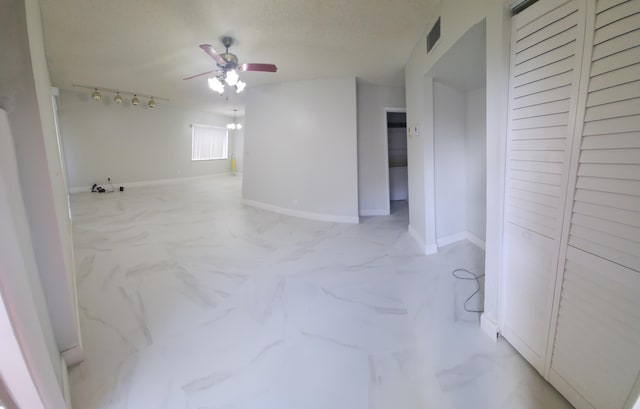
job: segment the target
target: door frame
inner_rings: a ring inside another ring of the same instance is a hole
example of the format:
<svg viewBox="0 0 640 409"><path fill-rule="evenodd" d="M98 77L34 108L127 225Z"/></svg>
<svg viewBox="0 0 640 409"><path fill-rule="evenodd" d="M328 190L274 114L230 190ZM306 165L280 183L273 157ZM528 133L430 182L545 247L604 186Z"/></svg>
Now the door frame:
<svg viewBox="0 0 640 409"><path fill-rule="evenodd" d="M384 152L385 154L383 164L384 162L385 170L384 174L385 176L385 207L386 215L390 215L390 183L389 160L388 127L388 113L404 113L406 118L406 107L384 107ZM405 131L405 137L407 137L406 130Z"/></svg>

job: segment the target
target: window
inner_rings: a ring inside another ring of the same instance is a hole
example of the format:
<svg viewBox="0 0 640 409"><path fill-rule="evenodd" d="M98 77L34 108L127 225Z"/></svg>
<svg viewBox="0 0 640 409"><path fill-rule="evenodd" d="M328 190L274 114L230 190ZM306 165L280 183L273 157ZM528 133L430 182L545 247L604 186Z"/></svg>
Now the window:
<svg viewBox="0 0 640 409"><path fill-rule="evenodd" d="M226 128L192 124L192 161L205 160L228 159L228 132Z"/></svg>

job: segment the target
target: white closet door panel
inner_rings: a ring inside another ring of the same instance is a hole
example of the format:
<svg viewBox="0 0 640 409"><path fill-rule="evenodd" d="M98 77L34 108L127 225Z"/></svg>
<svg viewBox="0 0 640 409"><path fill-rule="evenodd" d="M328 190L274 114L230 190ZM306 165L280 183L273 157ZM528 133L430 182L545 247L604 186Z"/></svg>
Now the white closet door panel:
<svg viewBox="0 0 640 409"><path fill-rule="evenodd" d="M557 21L563 19L567 19L567 17L575 13L577 9L576 4L568 0L550 0L532 5L533 9L527 13L522 13L517 16L516 34L519 42L523 40ZM517 51L518 44L514 45Z"/></svg>
<svg viewBox="0 0 640 409"><path fill-rule="evenodd" d="M575 40L571 42L550 50L545 53L527 60L524 60L516 66L516 73L519 74L528 72L573 56L576 52L576 45Z"/></svg>
<svg viewBox="0 0 640 409"><path fill-rule="evenodd" d="M611 57L607 57L592 64L592 75L589 85L589 91L594 91L632 82L637 78L640 71L640 52L637 52L636 49L630 49ZM621 63L623 64L623 68L615 68Z"/></svg>
<svg viewBox="0 0 640 409"><path fill-rule="evenodd" d="M537 369L542 372L547 355L552 306L559 250L560 226L562 222L568 173L568 151L576 114L575 98L578 92L579 67L582 63L582 39L584 32L584 11L579 9L580 0L556 1L547 0L537 2L513 18L509 126L505 196L504 280L504 317L502 332L506 339Z"/></svg>
<svg viewBox="0 0 640 409"><path fill-rule="evenodd" d="M598 409L622 409L636 380L640 366L640 63L640 1L599 0L596 4L596 15L590 15L594 22L593 47L587 51L590 65L584 79L589 85L582 90L581 98L584 102L584 110L579 114L581 141L579 160L576 164L574 201L569 203L570 219L560 295L557 305L557 318L549 376L551 382L580 404Z"/></svg>
<svg viewBox="0 0 640 409"><path fill-rule="evenodd" d="M514 109L512 118L515 120L543 116L551 115L568 112L570 103L569 99L565 99L566 100L548 102L524 108Z"/></svg>
<svg viewBox="0 0 640 409"><path fill-rule="evenodd" d="M619 69L621 67L626 67L640 63L640 57L633 49L629 49L593 62L591 66L591 76L595 77L599 75Z"/></svg>
<svg viewBox="0 0 640 409"><path fill-rule="evenodd" d="M540 28L536 31L518 41L516 48L516 53L520 53L551 38L559 35L576 26L577 22L576 11L572 11L568 8L563 16L557 12L552 16L559 19L545 26ZM565 13L569 11L569 15Z"/></svg>
<svg viewBox="0 0 640 409"><path fill-rule="evenodd" d="M510 189L508 197L510 198L512 197L524 200L527 200L537 204L543 205L556 208L559 212L560 206L559 199L556 197L528 191L516 189Z"/></svg>
<svg viewBox="0 0 640 409"><path fill-rule="evenodd" d="M566 58L522 74L515 77L514 82L514 86L518 87L524 85L547 78L571 71L575 65L574 56L571 56ZM569 98L568 94L565 98Z"/></svg>
<svg viewBox="0 0 640 409"><path fill-rule="evenodd" d="M513 108L516 109L548 102L551 102L570 98L571 86L561 86L563 87L555 88L550 90L529 95L520 98L514 99L513 104Z"/></svg>
<svg viewBox="0 0 640 409"><path fill-rule="evenodd" d="M563 163L558 163L540 162L534 161L512 160L508 164L508 169L513 170L525 170L535 172L558 174L558 175L562 174L563 168Z"/></svg>
<svg viewBox="0 0 640 409"><path fill-rule="evenodd" d="M638 312L640 308L640 273L626 268L570 246L567 255L557 329L552 360L552 370L566 380L597 409L622 408L640 368L640 329Z"/></svg>
<svg viewBox="0 0 640 409"><path fill-rule="evenodd" d="M596 18L595 28L597 29L614 22L640 12L640 3L636 1L629 1L624 3L617 7L614 7L598 14Z"/></svg>
<svg viewBox="0 0 640 409"><path fill-rule="evenodd" d="M629 0L598 0L596 3L596 17L602 13L614 7L618 7L623 3L627 2Z"/></svg>
<svg viewBox="0 0 640 409"><path fill-rule="evenodd" d="M634 99L620 100L619 101L587 108L586 112L585 121L592 121L638 115L640 114L640 98L636 98Z"/></svg>
<svg viewBox="0 0 640 409"><path fill-rule="evenodd" d="M637 213L632 211L593 204L584 202L576 201L573 210L575 214L580 214L595 217L600 217L612 221L636 227L640 227L640 218L637 217Z"/></svg>
<svg viewBox="0 0 640 409"><path fill-rule="evenodd" d="M513 151L511 154L511 159L514 160L532 161L545 162L551 162L562 163L564 158L564 152L560 151Z"/></svg>
<svg viewBox="0 0 640 409"><path fill-rule="evenodd" d="M510 140L527 139L566 139L566 134L567 130L566 126L558 126L554 127L536 128L516 130L512 130L510 134Z"/></svg>
<svg viewBox="0 0 640 409"><path fill-rule="evenodd" d="M584 135L608 134L617 133L634 132L640 129L640 115L634 115L621 118L595 121L585 123L584 128Z"/></svg>
<svg viewBox="0 0 640 409"><path fill-rule="evenodd" d="M581 226L587 228L615 237L624 239L630 241L629 246L640 251L640 231L637 227L616 222L607 219L574 213L572 220L572 224L575 226Z"/></svg>
<svg viewBox="0 0 640 409"><path fill-rule="evenodd" d="M545 56L544 60L550 57L550 62L555 60L551 56L554 51L568 44L574 44L576 37L576 29L575 25L573 27L547 39L533 46L516 53L516 64L518 65L524 62L540 56Z"/></svg>
<svg viewBox="0 0 640 409"><path fill-rule="evenodd" d="M605 26L603 26L596 30L594 38L594 46L592 60L597 60L603 57L601 54L603 43L607 42L613 39L619 41L628 35L634 33L640 25L640 14L633 14ZM636 43L622 49L630 48L638 44L637 41ZM610 45L615 48L616 46Z"/></svg>
<svg viewBox="0 0 640 409"><path fill-rule="evenodd" d="M635 180L640 172L640 165L634 165L626 164L622 165L616 164L581 164L578 169L578 176L584 176L599 177Z"/></svg>
<svg viewBox="0 0 640 409"><path fill-rule="evenodd" d="M556 186L560 186L561 182L561 176L556 174L537 172L526 171L512 170L511 175L512 179L540 184L544 184Z"/></svg>
<svg viewBox="0 0 640 409"><path fill-rule="evenodd" d="M561 74L555 75L533 83L529 83L521 86L514 87L512 91L513 97L518 98L539 93L572 84L573 76L573 72L566 72Z"/></svg>
<svg viewBox="0 0 640 409"><path fill-rule="evenodd" d="M634 181L605 178L579 177L577 183L577 188L582 189L631 195L635 195L637 196L640 191L640 181Z"/></svg>
<svg viewBox="0 0 640 409"><path fill-rule="evenodd" d="M592 163L615 164L636 164L640 163L640 149L629 147L628 149L620 148L607 148L583 150L580 157L580 163Z"/></svg>
<svg viewBox="0 0 640 409"><path fill-rule="evenodd" d="M593 92L588 95L587 100L587 108L610 103L617 101L622 101L635 98L640 98L640 85L636 86L619 85L613 87Z"/></svg>
<svg viewBox="0 0 640 409"><path fill-rule="evenodd" d="M512 149L520 151L520 150L553 151L560 151L565 149L567 147L565 146L566 140L564 139L531 139L529 140L523 139L521 140L514 140L512 143Z"/></svg>
<svg viewBox="0 0 640 409"><path fill-rule="evenodd" d="M553 218L557 212L558 208L551 206L537 203L512 196L510 200L513 206L513 207L525 210L535 214L546 216L550 218Z"/></svg>
<svg viewBox="0 0 640 409"><path fill-rule="evenodd" d="M582 149L586 150L593 149L606 149L635 148L640 148L640 132L631 132L629 133L625 133L609 135L596 135L583 137L582 144Z"/></svg>
<svg viewBox="0 0 640 409"><path fill-rule="evenodd" d="M636 196L622 194L618 194L607 192L603 192L588 190L576 189L575 202L579 201L606 206L616 209L631 210L629 211L640 212L640 197Z"/></svg>
<svg viewBox="0 0 640 409"><path fill-rule="evenodd" d="M513 343L515 337L516 344L522 344L519 349L539 371L544 356L537 351L545 351L548 328L548 322L539 318L550 314L551 302L551 289L554 283L553 264L553 240L516 225L509 223L506 227L507 257L506 262L510 267L510 280L513 284L505 295L505 302L508 307L505 311L505 326L503 330L505 336Z"/></svg>

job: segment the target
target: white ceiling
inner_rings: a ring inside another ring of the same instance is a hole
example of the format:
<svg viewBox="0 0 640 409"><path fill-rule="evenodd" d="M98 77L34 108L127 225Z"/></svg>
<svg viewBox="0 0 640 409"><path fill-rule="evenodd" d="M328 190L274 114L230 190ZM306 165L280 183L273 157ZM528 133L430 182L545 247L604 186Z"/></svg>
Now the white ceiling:
<svg viewBox="0 0 640 409"><path fill-rule="evenodd" d="M427 12L434 0L196 0L41 0L46 51L53 84L64 89L75 83L117 89L168 98L174 102L229 115L236 108L242 109L242 97L227 91L223 97L213 93L206 85L207 76L183 82L182 78L213 69L215 63L197 45L210 42L220 53L224 51L219 38L229 34L237 40L231 51L237 55L241 63L275 63L278 67L277 74L250 72L241 74L249 88L255 85L325 77L356 76L370 84L404 86L404 66L429 19Z"/></svg>

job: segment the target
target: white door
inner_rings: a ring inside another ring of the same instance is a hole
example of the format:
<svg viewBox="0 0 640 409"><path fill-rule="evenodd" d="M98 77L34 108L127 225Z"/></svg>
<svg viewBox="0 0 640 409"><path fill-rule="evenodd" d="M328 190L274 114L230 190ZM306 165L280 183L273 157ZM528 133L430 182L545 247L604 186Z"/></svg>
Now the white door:
<svg viewBox="0 0 640 409"><path fill-rule="evenodd" d="M574 129L582 59L585 23L585 2L577 0L547 0L536 3L513 18L510 83L509 130L507 150L503 276L503 306L501 334L542 374L548 353L548 343L565 205L571 156L571 146Z"/></svg>

